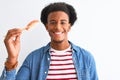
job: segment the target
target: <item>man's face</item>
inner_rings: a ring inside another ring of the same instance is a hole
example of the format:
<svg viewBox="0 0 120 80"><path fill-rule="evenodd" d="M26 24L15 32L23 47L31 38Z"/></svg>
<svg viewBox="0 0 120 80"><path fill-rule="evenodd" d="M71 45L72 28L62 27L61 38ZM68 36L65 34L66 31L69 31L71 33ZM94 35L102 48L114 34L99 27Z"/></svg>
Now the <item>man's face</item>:
<svg viewBox="0 0 120 80"><path fill-rule="evenodd" d="M69 18L67 14L65 12L61 11L57 11L55 12L51 12L48 16L46 27L47 31L48 31L51 38L51 41L56 42L62 42L66 40L67 40L67 35L70 30L71 26L69 22Z"/></svg>

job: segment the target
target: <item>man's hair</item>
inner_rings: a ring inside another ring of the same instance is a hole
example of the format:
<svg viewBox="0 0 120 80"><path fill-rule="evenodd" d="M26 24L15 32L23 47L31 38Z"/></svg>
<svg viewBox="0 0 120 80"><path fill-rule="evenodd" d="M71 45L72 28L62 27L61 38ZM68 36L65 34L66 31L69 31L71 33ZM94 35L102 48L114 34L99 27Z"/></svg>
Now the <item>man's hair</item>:
<svg viewBox="0 0 120 80"><path fill-rule="evenodd" d="M63 12L67 13L67 14L69 17L69 23L71 23L71 27L73 25L77 18L77 15L74 8L70 5L63 2L55 2L57 3L52 3L47 6L44 8L43 9L41 13L41 18L40 18L42 23L45 25L47 24L47 20L48 16L51 12L59 11L63 11Z"/></svg>

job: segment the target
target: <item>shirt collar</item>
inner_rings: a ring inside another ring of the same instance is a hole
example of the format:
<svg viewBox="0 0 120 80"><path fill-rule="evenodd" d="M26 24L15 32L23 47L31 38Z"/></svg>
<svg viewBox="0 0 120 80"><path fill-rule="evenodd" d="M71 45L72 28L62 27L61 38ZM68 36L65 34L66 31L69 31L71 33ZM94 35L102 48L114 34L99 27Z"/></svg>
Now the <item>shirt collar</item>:
<svg viewBox="0 0 120 80"><path fill-rule="evenodd" d="M70 46L71 44L71 49L75 51L78 51L78 47L71 42L69 40ZM50 46L50 41L44 48L45 53L46 52L50 52L49 51L51 47Z"/></svg>

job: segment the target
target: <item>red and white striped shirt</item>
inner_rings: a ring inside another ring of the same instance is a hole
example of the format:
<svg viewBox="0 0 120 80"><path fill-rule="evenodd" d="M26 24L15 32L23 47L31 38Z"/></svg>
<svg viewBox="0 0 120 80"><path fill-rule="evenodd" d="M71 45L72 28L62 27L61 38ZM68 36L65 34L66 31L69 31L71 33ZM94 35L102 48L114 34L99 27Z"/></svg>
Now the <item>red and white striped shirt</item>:
<svg viewBox="0 0 120 80"><path fill-rule="evenodd" d="M46 80L77 80L77 76L75 68L73 63L72 56L72 51L69 47L68 49L62 51L58 51L53 49L50 50L51 54L50 52L51 58L50 65L48 73Z"/></svg>

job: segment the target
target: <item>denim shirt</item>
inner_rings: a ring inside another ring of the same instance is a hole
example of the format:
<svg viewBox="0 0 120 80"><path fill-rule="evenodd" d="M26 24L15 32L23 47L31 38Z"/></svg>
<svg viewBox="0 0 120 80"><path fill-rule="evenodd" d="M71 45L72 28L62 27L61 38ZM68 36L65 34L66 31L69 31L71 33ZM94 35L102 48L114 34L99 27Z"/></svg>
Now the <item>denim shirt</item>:
<svg viewBox="0 0 120 80"><path fill-rule="evenodd" d="M50 42L49 44L38 49L37 49L29 54L23 63L21 67L18 71L16 75L16 70L7 71L4 69L2 74L0 80L46 80L46 79L48 72L50 64L51 57L50 54L49 49L50 51ZM72 50L72 56L74 64L77 74L77 76L78 80L98 80L98 76L97 75L95 61L93 57L89 52L84 49L79 47L80 46L77 46L70 42Z"/></svg>

